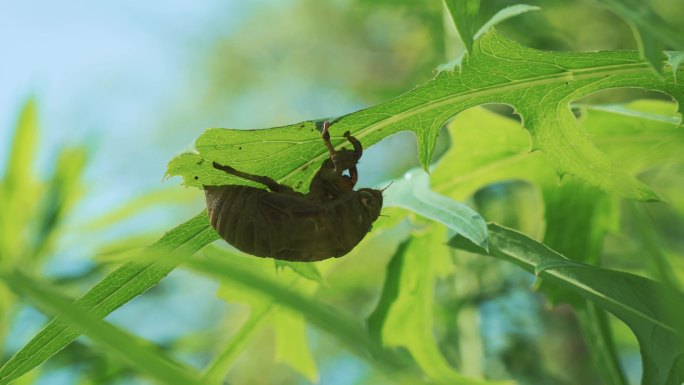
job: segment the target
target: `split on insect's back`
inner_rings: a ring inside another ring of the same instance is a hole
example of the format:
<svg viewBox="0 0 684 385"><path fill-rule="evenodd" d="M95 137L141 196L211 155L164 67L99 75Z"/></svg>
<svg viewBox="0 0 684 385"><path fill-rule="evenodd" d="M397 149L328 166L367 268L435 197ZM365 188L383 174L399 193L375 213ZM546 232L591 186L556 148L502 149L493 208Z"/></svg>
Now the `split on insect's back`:
<svg viewBox="0 0 684 385"><path fill-rule="evenodd" d="M208 212L212 225L223 239L241 251L257 256L296 261L314 261L346 255L367 235L382 209L382 191L366 188L354 191L359 176L356 167L363 153L362 144L347 131L343 135L353 148L337 150L331 145L328 122L324 122L322 133L323 144L328 150L329 158L323 161L310 183L309 190L306 195L269 177L245 173L230 166L214 163L213 167L230 175L262 185L268 189L234 185L205 187ZM299 190L301 184L294 187Z"/></svg>

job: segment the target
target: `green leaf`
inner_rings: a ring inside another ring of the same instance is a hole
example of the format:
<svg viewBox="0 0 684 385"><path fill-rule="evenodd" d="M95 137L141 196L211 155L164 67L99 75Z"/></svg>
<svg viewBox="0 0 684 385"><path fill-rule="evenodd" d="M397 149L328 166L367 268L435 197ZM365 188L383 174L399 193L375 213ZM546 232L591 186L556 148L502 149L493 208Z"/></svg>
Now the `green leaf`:
<svg viewBox="0 0 684 385"><path fill-rule="evenodd" d="M667 24L662 18L649 7L648 3L640 0L597 0L601 3L612 10L626 20L632 26L641 54L653 67L657 72L662 72L663 47L667 45L669 49L680 50L684 50L684 38L683 31Z"/></svg>
<svg viewBox="0 0 684 385"><path fill-rule="evenodd" d="M34 178L33 167L35 154L37 150L38 132L38 116L36 103L33 98L29 98L23 106L16 125L7 163L7 168L0 186L0 264L8 266L15 260L24 254L26 241L24 234L33 214L37 192L37 184Z"/></svg>
<svg viewBox="0 0 684 385"><path fill-rule="evenodd" d="M32 249L26 253L33 259L29 262L35 268L51 251L56 234L65 217L73 206L80 194L81 178L86 162L86 149L81 147L63 149L57 160L52 177L47 186L47 190L42 196L37 217L35 221L34 235L31 243Z"/></svg>
<svg viewBox="0 0 684 385"><path fill-rule="evenodd" d="M552 169L548 167L541 151L529 152L529 136L521 128L519 122L484 109L479 106L463 112L456 117L449 125L450 136L459 140L453 140L452 146L437 165L430 178L433 190L459 200L465 200L483 186L505 180L523 180L538 183L549 180L555 187L557 179ZM483 138L492 138L483 145Z"/></svg>
<svg viewBox="0 0 684 385"><path fill-rule="evenodd" d="M172 255L189 256L219 237L210 226L206 212L205 211L165 234L160 240L148 248L143 254L152 258L128 262L110 274L75 302L95 318L103 318L108 314L155 285L178 265L161 261ZM16 379L42 363L65 347L80 335L80 330L58 318L52 321L6 363L0 369L0 384L6 384Z"/></svg>
<svg viewBox="0 0 684 385"><path fill-rule="evenodd" d="M481 384L482 381L465 377L452 368L442 354L434 337L433 309L435 280L442 264L440 260L449 259L448 247L444 244L446 237L445 227L434 227L413 236L399 247L388 266L384 289L378 305L368 321L371 332L380 336L385 346L406 348L424 372L432 381L442 384Z"/></svg>
<svg viewBox="0 0 684 385"><path fill-rule="evenodd" d="M269 305L252 312L249 318L233 336L229 342L221 352L215 356L211 363L206 368L203 374L202 380L206 383L221 383L227 375L234 361L245 348L251 339L272 313L276 306L273 302Z"/></svg>
<svg viewBox="0 0 684 385"><path fill-rule="evenodd" d="M585 185L572 178L564 178L560 185L545 165L542 154L528 151L526 136L517 121L478 108L464 111L449 126L451 138L458 138L444 156L431 176L433 189L462 200L473 194L477 210L488 220L503 221L512 226L523 224L518 220L512 221L500 216L513 206L513 202L505 201L488 209L480 205L484 192L499 191L518 179L529 180L541 187L546 205L547 227L546 242L572 259L597 264L604 233L618 229L617 201L603 192ZM585 105L580 106L582 126L601 150L605 151L612 160L621 164L626 171L634 174L649 167L683 160L682 146L684 142L675 103L643 99L624 105L597 106ZM587 342L602 375L610 379L607 383L621 383L621 374L615 358L609 327L603 320L602 310L589 303L581 301L575 303ZM522 230L529 234L540 235L539 231L525 225ZM520 206L521 215L530 213L533 208ZM483 146L481 142L483 138L493 138ZM530 218L529 224L539 223L537 219ZM511 199L511 191L505 191L504 195Z"/></svg>
<svg viewBox="0 0 684 385"><path fill-rule="evenodd" d="M471 52L474 40L475 31L476 29L475 24L480 5L480 0L445 0L444 2L455 25L461 39L469 52Z"/></svg>
<svg viewBox="0 0 684 385"><path fill-rule="evenodd" d="M498 182L486 185L475 192L471 199L475 209L488 221L499 223L530 235L535 239L542 239L546 226L544 200L540 191L535 185L525 181L515 179Z"/></svg>
<svg viewBox="0 0 684 385"><path fill-rule="evenodd" d="M40 282L17 272L3 277L18 293L27 297L30 301L49 314L58 315L63 321L82 331L95 342L129 367L154 379L161 384L178 385L205 384L199 381L199 374L175 362L164 354L161 350L153 348L150 344L110 324L100 320L62 296L56 293L54 288L46 287Z"/></svg>
<svg viewBox="0 0 684 385"><path fill-rule="evenodd" d="M601 191L573 180L553 189L549 188L546 192L547 231L544 240L546 244L574 261L600 265L600 258L605 236L610 231L617 231L619 226L619 209L617 199ZM576 300L576 298L567 298L567 291L553 291L550 296L554 301L574 302L578 313L578 321L596 368L606 383L627 385L626 380L621 370L609 323L605 311L589 300Z"/></svg>
<svg viewBox="0 0 684 385"><path fill-rule="evenodd" d="M369 337L359 321L340 312L336 309L316 301L303 294L296 288L270 276L261 274L241 261L231 258L222 258L217 256L189 261L184 264L197 271L225 282L230 282L235 285L242 287L244 291L253 292L252 298L257 294L264 299L284 307L305 317L310 323L334 337L343 345L362 358L366 359L387 373L402 377L411 378L411 373L405 370L403 363L394 355L384 349Z"/></svg>
<svg viewBox="0 0 684 385"><path fill-rule="evenodd" d="M510 261L531 272L539 270L539 275L547 282L572 292L592 302L615 315L630 327L638 339L641 349L644 370L642 384L680 385L684 379L684 308L684 295L648 279L627 273L595 267L571 261L542 244L537 242L518 232L491 223L489 227L491 256ZM482 253L481 249L462 239L454 238L449 244L475 252Z"/></svg>
<svg viewBox="0 0 684 385"><path fill-rule="evenodd" d="M286 267L290 269L304 278L318 283L319 284L324 284L324 279L317 267L315 263L303 262L297 262L274 259L276 269L282 269Z"/></svg>
<svg viewBox="0 0 684 385"><path fill-rule="evenodd" d="M667 63L671 68L675 82L679 81L677 76L679 69L679 67L684 60L684 52L680 51L669 51L666 52L668 59Z"/></svg>
<svg viewBox="0 0 684 385"><path fill-rule="evenodd" d="M522 4L515 4L496 11L495 15L488 17L493 10L491 5L485 4L484 9L480 9L481 5L479 0L443 0L460 36L468 51L472 53L474 40L475 41L499 23L513 17L530 11L539 10L539 7Z"/></svg>
<svg viewBox="0 0 684 385"><path fill-rule="evenodd" d="M486 224L480 215L468 206L433 192L429 188L428 175L420 170L414 170L407 173L403 179L396 182L385 192L384 205L389 207L394 206L408 209L422 216L444 224L452 230L484 248L487 249L487 239Z"/></svg>
<svg viewBox="0 0 684 385"><path fill-rule="evenodd" d="M486 34L474 44L472 54L467 57L458 71L439 73L436 78L390 101L339 118L332 123L333 144L339 147L344 141L341 134L348 130L367 147L394 133L405 130L413 131L418 138L420 163L425 169L430 164L439 130L453 116L471 107L487 103L502 103L512 105L523 119L532 139L532 148L542 151L547 161L561 174L574 174L591 184L631 199L654 200L658 198L650 189L609 159L595 147L580 126L569 107L571 102L594 92L609 88L624 87L641 87L663 91L684 103L684 86L676 84L672 75L660 77L651 71L648 64L640 59L637 52L613 52L563 53L538 51L517 44L492 31ZM265 130L243 130L209 129L196 140L196 152L185 153L171 159L166 174L183 176L185 184L198 187L205 185L247 184L213 168L212 161L228 164L244 172L270 176L303 192L321 163L328 155L317 131L315 121L303 123Z"/></svg>
<svg viewBox="0 0 684 385"><path fill-rule="evenodd" d="M307 343L305 318L299 314L283 310L274 313L271 320L274 328L276 339L275 350L276 348L276 361L285 363L295 370L300 373L311 382L317 383L319 379L315 361Z"/></svg>
<svg viewBox="0 0 684 385"><path fill-rule="evenodd" d="M222 279L218 295L230 302L241 302L252 306L252 314L247 325L251 327L250 334L256 330L256 325L252 325L251 320L263 314L267 322L259 322L260 326L268 324L273 326L275 334L276 360L285 363L308 379L313 382L317 381L318 375L314 359L309 349L305 331L305 321L300 315L278 305L274 298L260 290L249 287L229 279ZM305 295L312 293L323 283L323 279L315 264L299 263L286 264L269 258L258 258L251 256L234 253L214 247L208 247L202 252L207 258L218 261L229 260L245 269L257 274L262 278L284 286L295 292ZM239 353L236 349L246 347L246 343L236 343L237 347L230 350L231 358ZM222 371L212 370L217 373L225 373L229 364L228 358L223 358ZM241 333L238 338L245 338ZM291 267L286 270L280 267Z"/></svg>
<svg viewBox="0 0 684 385"><path fill-rule="evenodd" d="M640 100L621 105L580 106L580 110L583 115L581 122L583 127L592 135L597 146L605 152L613 159L620 162L624 170L634 174L651 167L684 161L684 154L681 150L684 145L684 131L681 126L681 117L677 116L676 107L673 103L655 100Z"/></svg>

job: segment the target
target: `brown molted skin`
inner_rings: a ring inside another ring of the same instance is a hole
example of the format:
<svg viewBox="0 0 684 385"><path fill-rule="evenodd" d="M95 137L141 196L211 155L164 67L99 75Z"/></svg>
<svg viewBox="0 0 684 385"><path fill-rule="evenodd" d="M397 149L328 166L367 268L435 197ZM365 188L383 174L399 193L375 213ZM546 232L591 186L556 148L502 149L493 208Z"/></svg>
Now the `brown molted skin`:
<svg viewBox="0 0 684 385"><path fill-rule="evenodd" d="M228 185L205 188L209 216L212 225L223 239L241 251L252 255L294 261L317 261L333 257L340 257L351 251L366 235L379 215L379 210L373 214L361 204L358 191L352 191L337 199L325 202L315 201L303 194L281 194L249 186ZM381 200L377 208L381 207Z"/></svg>
<svg viewBox="0 0 684 385"><path fill-rule="evenodd" d="M308 194L299 193L268 178L242 173L227 166L214 163L214 167L233 175L267 185L271 190L239 185L205 186L205 193L209 217L212 225L221 237L238 249L251 255L294 261L317 261L333 257L340 257L351 251L371 229L382 208L382 194L379 190L367 189L353 190L357 178L356 165L362 154L361 144L346 132L345 136L353 146L355 150L335 150L330 143L326 122L323 133L323 138L332 158L324 161L311 183ZM343 170L349 170L350 176L341 175Z"/></svg>

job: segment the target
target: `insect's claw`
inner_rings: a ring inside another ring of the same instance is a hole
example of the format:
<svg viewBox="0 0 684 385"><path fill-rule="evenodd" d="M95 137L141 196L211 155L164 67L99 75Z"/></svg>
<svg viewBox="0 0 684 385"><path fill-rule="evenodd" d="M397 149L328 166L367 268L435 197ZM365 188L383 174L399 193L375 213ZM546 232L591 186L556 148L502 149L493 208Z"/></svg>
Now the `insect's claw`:
<svg viewBox="0 0 684 385"><path fill-rule="evenodd" d="M328 121L324 121L326 122L323 122L322 135L324 140L329 141L330 139L329 129L330 125Z"/></svg>

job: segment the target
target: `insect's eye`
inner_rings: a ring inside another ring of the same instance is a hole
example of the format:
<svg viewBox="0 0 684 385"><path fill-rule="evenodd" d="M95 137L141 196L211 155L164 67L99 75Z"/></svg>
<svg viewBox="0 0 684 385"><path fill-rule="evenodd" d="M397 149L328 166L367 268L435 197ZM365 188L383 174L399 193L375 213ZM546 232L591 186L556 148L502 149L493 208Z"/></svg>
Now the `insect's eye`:
<svg viewBox="0 0 684 385"><path fill-rule="evenodd" d="M362 189L358 191L358 197L359 201L364 208L370 219L374 221L379 216L382 206L383 201L382 194L380 191L369 189Z"/></svg>
<svg viewBox="0 0 684 385"><path fill-rule="evenodd" d="M375 198L369 193L365 191L361 191L359 194L360 194L360 200L363 206L367 208L369 208L373 207L375 202Z"/></svg>

